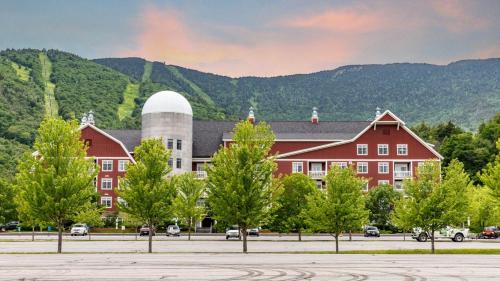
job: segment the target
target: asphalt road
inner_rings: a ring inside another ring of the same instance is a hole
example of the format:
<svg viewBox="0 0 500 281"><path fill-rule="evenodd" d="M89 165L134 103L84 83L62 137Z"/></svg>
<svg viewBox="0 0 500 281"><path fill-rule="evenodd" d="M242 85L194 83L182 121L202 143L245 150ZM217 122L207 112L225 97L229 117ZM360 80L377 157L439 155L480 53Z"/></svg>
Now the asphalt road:
<svg viewBox="0 0 500 281"><path fill-rule="evenodd" d="M153 245L153 251L157 253L237 253L241 252L242 242L236 239L227 241L223 236L211 236L202 240L201 237L194 237L197 239L189 242L186 237L174 238L175 237L156 236ZM274 253L316 251L335 251L335 243L333 237L323 236L309 236L306 241L298 242L294 236L278 237L264 237L251 237L248 244L249 251L256 253ZM147 237L141 237L136 241L134 236L129 236L126 241L121 238L117 239L113 236L108 236L106 240L100 236L89 242L87 237L66 237L63 243L63 251L74 253L139 253L147 251ZM353 241L348 241L346 236L339 243L341 250L360 250L411 249L430 249L430 242L417 242L411 239L405 241L391 237L374 238L354 237ZM57 247L55 237L49 240L37 240L33 242L19 239L10 239L2 234L0 238L0 253L50 253L55 251ZM449 240L441 240L436 243L436 249L500 249L500 239L493 240L467 240L460 243ZM30 239L29 236L22 239Z"/></svg>
<svg viewBox="0 0 500 281"><path fill-rule="evenodd" d="M13 254L9 255L0 255L0 280L277 280L405 280L499 280L500 272L500 256L450 255L355 255L271 254L61 254Z"/></svg>

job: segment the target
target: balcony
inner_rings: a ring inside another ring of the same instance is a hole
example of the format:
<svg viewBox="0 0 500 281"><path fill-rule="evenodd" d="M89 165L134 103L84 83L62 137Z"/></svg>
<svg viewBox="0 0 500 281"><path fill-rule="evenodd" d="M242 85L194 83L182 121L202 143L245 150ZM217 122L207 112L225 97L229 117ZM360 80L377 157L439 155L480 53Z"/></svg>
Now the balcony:
<svg viewBox="0 0 500 281"><path fill-rule="evenodd" d="M322 179L324 176L325 178L326 172L324 171L319 170L321 171L309 171L308 174L311 178L316 179Z"/></svg>
<svg viewBox="0 0 500 281"><path fill-rule="evenodd" d="M410 171L394 171L394 178L405 178L412 177L412 172Z"/></svg>
<svg viewBox="0 0 500 281"><path fill-rule="evenodd" d="M194 171L195 177L197 179L203 179L207 178L207 172L205 171Z"/></svg>

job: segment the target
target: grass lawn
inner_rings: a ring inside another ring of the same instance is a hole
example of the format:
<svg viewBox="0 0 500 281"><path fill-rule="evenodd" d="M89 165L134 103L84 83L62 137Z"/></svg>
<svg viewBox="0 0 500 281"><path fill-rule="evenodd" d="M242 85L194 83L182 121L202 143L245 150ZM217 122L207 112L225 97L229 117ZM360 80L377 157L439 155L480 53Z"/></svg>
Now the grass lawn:
<svg viewBox="0 0 500 281"><path fill-rule="evenodd" d="M52 66L51 62L45 53L41 52L39 54L39 59L42 66L42 76L44 80L45 86L44 94L45 110L46 114L53 117L58 116L58 106L57 102L55 98L55 85L50 80L50 76L52 72Z"/></svg>
<svg viewBox="0 0 500 281"><path fill-rule="evenodd" d="M144 70L142 78L142 83L147 82L151 79L150 78L152 71L152 62L147 61L144 66Z"/></svg>
<svg viewBox="0 0 500 281"><path fill-rule="evenodd" d="M14 68L19 79L23 81L28 81L30 77L30 70L26 67L16 64L18 63L12 62L11 63L12 67Z"/></svg>
<svg viewBox="0 0 500 281"><path fill-rule="evenodd" d="M129 82L123 94L124 98L123 103L119 105L118 110L118 116L120 120L122 120L126 117L130 117L135 107L135 98L137 98L139 94L139 84L134 84Z"/></svg>

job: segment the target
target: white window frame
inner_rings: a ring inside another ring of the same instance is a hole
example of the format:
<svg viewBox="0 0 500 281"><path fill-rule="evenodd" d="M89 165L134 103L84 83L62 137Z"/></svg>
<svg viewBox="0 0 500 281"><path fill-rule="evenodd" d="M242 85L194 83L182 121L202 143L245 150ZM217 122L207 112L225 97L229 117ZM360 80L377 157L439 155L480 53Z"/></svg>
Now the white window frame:
<svg viewBox="0 0 500 281"><path fill-rule="evenodd" d="M102 171L105 172L109 172L113 171L113 160L102 160ZM108 165L110 165L110 169L106 169L107 164Z"/></svg>
<svg viewBox="0 0 500 281"><path fill-rule="evenodd" d="M378 155L389 155L389 145L387 144L378 144L378 146L377 151ZM382 149L385 148L386 153L381 153L380 150Z"/></svg>
<svg viewBox="0 0 500 281"><path fill-rule="evenodd" d="M378 173L381 174L389 174L389 162L378 162ZM381 167L385 167L384 166L387 168L386 171L381 171Z"/></svg>
<svg viewBox="0 0 500 281"><path fill-rule="evenodd" d="M292 173L303 173L304 169L303 171L303 162L292 162ZM300 166L300 170L299 168Z"/></svg>
<svg viewBox="0 0 500 281"><path fill-rule="evenodd" d="M357 168L357 173L360 174L367 174L368 172L368 162L357 162L356 166ZM361 166L366 167L366 171L360 171Z"/></svg>
<svg viewBox="0 0 500 281"><path fill-rule="evenodd" d="M405 156L408 155L408 144L397 144L397 155ZM400 149L404 149L403 148L405 149L405 153L400 153Z"/></svg>
<svg viewBox="0 0 500 281"><path fill-rule="evenodd" d="M346 169L348 166L347 162L332 162L331 165L332 166L336 165L342 169Z"/></svg>
<svg viewBox="0 0 500 281"><path fill-rule="evenodd" d="M368 144L357 144L357 155L368 155ZM360 153L360 149L365 150L366 150L365 153Z"/></svg>
<svg viewBox="0 0 500 281"><path fill-rule="evenodd" d="M390 181L388 180L378 180L378 185L389 185L390 183Z"/></svg>
<svg viewBox="0 0 500 281"><path fill-rule="evenodd" d="M104 205L106 209L108 209L112 208L113 204L113 198L110 196L102 196L100 199L101 204L103 207ZM109 206L108 206L107 202L109 202ZM105 201L106 203L104 203Z"/></svg>
<svg viewBox="0 0 500 281"><path fill-rule="evenodd" d="M118 171L121 172L125 172L129 161L127 160L118 160Z"/></svg>
<svg viewBox="0 0 500 281"><path fill-rule="evenodd" d="M101 190L112 190L113 188L113 179L111 178L101 178ZM109 182L110 184L110 188L104 188L104 182Z"/></svg>

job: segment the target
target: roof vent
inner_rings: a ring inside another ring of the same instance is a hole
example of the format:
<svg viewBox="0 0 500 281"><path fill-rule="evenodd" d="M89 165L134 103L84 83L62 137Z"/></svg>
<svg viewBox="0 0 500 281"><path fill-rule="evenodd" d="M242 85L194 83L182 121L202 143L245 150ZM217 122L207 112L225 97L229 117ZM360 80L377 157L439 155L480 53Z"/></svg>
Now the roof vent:
<svg viewBox="0 0 500 281"><path fill-rule="evenodd" d="M317 109L318 108L314 107L313 108L311 119L311 123L316 124L320 123L319 122L319 119Z"/></svg>
<svg viewBox="0 0 500 281"><path fill-rule="evenodd" d="M254 110L253 107L250 107L249 109L248 118L247 118L250 123L254 124L255 122Z"/></svg>
<svg viewBox="0 0 500 281"><path fill-rule="evenodd" d="M381 114L380 110L381 110L378 106L376 109L376 113L375 118L378 118Z"/></svg>
<svg viewBox="0 0 500 281"><path fill-rule="evenodd" d="M93 111L89 111L88 113L84 113L81 120L81 124L80 125L82 126L90 124L91 125L95 125L94 115Z"/></svg>

